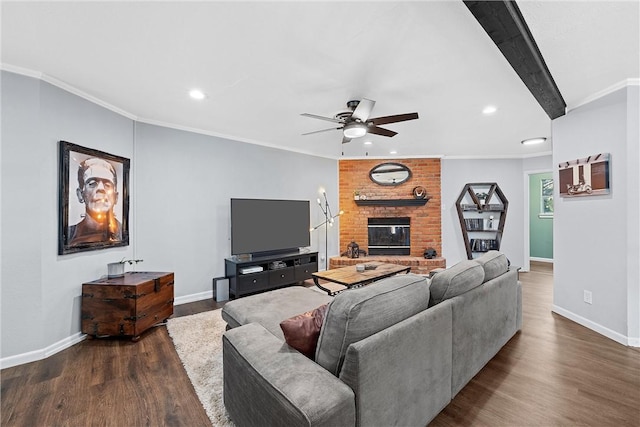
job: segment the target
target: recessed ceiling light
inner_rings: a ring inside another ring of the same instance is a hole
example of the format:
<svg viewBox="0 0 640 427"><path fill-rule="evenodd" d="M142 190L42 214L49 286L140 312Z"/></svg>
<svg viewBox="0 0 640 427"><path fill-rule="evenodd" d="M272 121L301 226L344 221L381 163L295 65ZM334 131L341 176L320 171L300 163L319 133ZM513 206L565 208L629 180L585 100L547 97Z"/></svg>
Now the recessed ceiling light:
<svg viewBox="0 0 640 427"><path fill-rule="evenodd" d="M535 137L537 138L532 138L521 141L522 144L524 145L528 145L539 144L545 142L547 138L543 137Z"/></svg>
<svg viewBox="0 0 640 427"><path fill-rule="evenodd" d="M206 96L203 92L197 89L193 89L189 91L189 93L190 97L197 100L201 100L205 98Z"/></svg>
<svg viewBox="0 0 640 427"><path fill-rule="evenodd" d="M492 105L488 105L482 110L483 114L488 115L495 113L497 111L497 107L496 107Z"/></svg>
<svg viewBox="0 0 640 427"><path fill-rule="evenodd" d="M372 145L372 142L370 141L366 141L365 140L364 145Z"/></svg>
<svg viewBox="0 0 640 427"><path fill-rule="evenodd" d="M397 154L397 151L396 150L392 150L391 149L390 154Z"/></svg>

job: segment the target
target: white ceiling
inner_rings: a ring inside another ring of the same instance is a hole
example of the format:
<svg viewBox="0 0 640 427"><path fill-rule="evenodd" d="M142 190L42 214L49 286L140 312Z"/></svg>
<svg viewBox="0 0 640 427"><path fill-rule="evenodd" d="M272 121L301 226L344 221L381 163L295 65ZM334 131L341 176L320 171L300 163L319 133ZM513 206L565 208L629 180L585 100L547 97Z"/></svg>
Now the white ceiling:
<svg viewBox="0 0 640 427"><path fill-rule="evenodd" d="M221 2L215 1L199 2L2 2L2 65L5 70L26 72L70 87L144 122L159 124L332 158L429 156L526 157L551 151L551 141L538 146L522 146L521 139L538 136L550 137L551 121L461 0L409 2ZM518 5L567 104L568 110L632 78L635 84L640 76L639 1L518 1ZM333 127L331 123L300 116L304 112L330 117L346 108L346 101L365 97L377 101L372 117L418 111L421 119L383 126L399 133L393 138L372 135L341 145L341 133L337 130L301 137L302 133ZM204 101L192 101L186 93L197 86L208 95ZM485 117L481 111L488 103L497 106L497 113Z"/></svg>

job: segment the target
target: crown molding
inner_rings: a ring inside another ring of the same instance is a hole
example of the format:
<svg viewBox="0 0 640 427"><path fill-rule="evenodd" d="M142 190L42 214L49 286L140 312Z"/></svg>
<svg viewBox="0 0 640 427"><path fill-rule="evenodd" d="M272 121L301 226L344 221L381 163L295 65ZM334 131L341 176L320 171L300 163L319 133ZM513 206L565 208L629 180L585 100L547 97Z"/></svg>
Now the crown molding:
<svg viewBox="0 0 640 427"><path fill-rule="evenodd" d="M134 114L106 102L77 88L63 81L59 80L44 73L8 64L2 63L0 65L0 69L17 74L33 78L38 79L91 102L104 108L135 121L137 118Z"/></svg>
<svg viewBox="0 0 640 427"><path fill-rule="evenodd" d="M567 107L567 113L573 110L585 105L614 92L629 86L640 86L640 78L628 78L612 85L606 88L587 97L581 101L573 105Z"/></svg>

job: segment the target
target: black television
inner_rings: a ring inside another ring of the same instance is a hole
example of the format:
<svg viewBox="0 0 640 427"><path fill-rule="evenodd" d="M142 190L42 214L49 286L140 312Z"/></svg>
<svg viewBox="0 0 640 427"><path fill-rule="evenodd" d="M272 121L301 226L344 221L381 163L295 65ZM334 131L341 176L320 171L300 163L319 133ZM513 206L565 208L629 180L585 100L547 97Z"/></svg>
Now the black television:
<svg viewBox="0 0 640 427"><path fill-rule="evenodd" d="M301 200L280 200L231 198L231 255L250 254L254 256L268 255L291 252L296 252L302 247L310 247L310 206L309 201Z"/></svg>

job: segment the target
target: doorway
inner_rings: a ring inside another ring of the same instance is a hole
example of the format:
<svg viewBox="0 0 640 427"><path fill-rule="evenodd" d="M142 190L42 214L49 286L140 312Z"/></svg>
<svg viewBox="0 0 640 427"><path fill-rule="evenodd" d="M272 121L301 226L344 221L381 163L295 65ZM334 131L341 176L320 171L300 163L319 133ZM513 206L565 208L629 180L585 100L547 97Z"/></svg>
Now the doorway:
<svg viewBox="0 0 640 427"><path fill-rule="evenodd" d="M547 169L538 171L525 171L525 239L524 262L523 271L529 271L531 267L531 261L538 263L553 263L553 220L554 184L553 173Z"/></svg>

